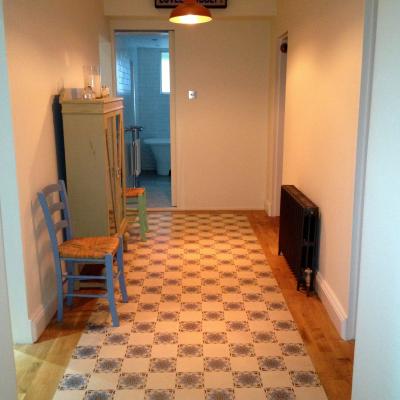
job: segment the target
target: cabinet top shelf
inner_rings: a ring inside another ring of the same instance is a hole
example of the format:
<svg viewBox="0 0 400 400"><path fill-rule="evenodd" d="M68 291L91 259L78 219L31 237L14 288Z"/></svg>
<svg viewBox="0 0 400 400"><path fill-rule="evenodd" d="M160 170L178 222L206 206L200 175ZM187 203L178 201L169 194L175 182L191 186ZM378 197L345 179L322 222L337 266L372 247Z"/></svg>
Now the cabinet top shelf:
<svg viewBox="0 0 400 400"><path fill-rule="evenodd" d="M61 104L68 103L77 104L101 104L113 102L117 101L121 101L124 99L121 97L117 97L111 96L103 98L93 99L84 99L80 97L78 97L72 96L70 91L64 91L60 96L60 100L59 100Z"/></svg>
<svg viewBox="0 0 400 400"><path fill-rule="evenodd" d="M61 94L60 98L60 102L62 106L62 114L103 114L117 111L123 109L123 97L111 97L101 98L93 100L78 98L72 98L68 95Z"/></svg>

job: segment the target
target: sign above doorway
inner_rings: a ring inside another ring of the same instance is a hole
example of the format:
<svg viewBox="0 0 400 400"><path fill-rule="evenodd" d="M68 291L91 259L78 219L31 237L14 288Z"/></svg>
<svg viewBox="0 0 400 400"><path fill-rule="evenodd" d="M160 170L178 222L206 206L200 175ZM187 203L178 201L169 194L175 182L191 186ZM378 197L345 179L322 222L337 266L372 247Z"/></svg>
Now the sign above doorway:
<svg viewBox="0 0 400 400"><path fill-rule="evenodd" d="M227 8L227 1L229 0L198 0L198 3L208 8ZM155 0L155 7L158 8L174 8L183 2L182 0Z"/></svg>

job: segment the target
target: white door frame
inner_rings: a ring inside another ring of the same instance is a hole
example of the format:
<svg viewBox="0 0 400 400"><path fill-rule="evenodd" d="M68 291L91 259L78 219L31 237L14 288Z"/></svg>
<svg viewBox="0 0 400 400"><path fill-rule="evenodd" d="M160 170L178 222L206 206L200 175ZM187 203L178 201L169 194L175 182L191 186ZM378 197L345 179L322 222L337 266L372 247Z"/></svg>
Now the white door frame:
<svg viewBox="0 0 400 400"><path fill-rule="evenodd" d="M1 322L0 337L1 348L0 365L0 391L2 398L11 400L17 398L17 388L15 363L13 351L12 331L10 314L7 284L3 234L1 212L1 207L0 210L0 318Z"/></svg>
<svg viewBox="0 0 400 400"><path fill-rule="evenodd" d="M10 315L9 298L7 283L4 237L3 234L3 220L2 215L4 204L0 199L0 319L1 323L0 334L0 342L1 346L0 355L0 390L1 398L13 400L17 398L17 388L15 363L13 351L13 345L12 328ZM12 136L10 98L8 92L6 53L3 8L3 0L0 0L0 87L0 115L3 125L1 134ZM10 269L9 273L15 274L18 272ZM19 220L14 220L14 224L19 224ZM24 286L24 279L19 283ZM3 147L6 142L2 142ZM24 302L24 299L19 300Z"/></svg>
<svg viewBox="0 0 400 400"><path fill-rule="evenodd" d="M11 99L9 83L3 9L3 0L0 0L0 119L1 123L0 134L0 201L3 212L2 219L4 229L3 234L5 263L8 271L7 278L7 284L9 288L9 304L11 312L14 343L31 343L35 340L32 328L32 322L29 317L28 308L28 295L25 272L25 265L22 238L22 228L19 199L19 191L16 164L16 151L14 141L14 133L12 120Z"/></svg>
<svg viewBox="0 0 400 400"><path fill-rule="evenodd" d="M400 85L398 70L400 54L396 41L400 34L398 19L400 12L400 4L398 0L366 0L366 11L368 27L368 37L375 37L375 48L372 80L368 82L372 89L368 100L371 104L365 191L365 201L361 258L361 267L354 365L352 400L375 399L400 399L399 362L400 345L399 336L400 327L399 318L399 266L398 253L399 241L398 228L400 219L398 165L398 154L400 143L398 132L400 124L399 112L400 108L398 93ZM370 17L375 14L374 20Z"/></svg>
<svg viewBox="0 0 400 400"><path fill-rule="evenodd" d="M175 66L175 31L169 31L169 43L170 65L170 132L171 154L171 201L172 207L178 207L178 201L177 190L178 182L177 175L178 177L177 164L177 148L176 125L176 89Z"/></svg>
<svg viewBox="0 0 400 400"><path fill-rule="evenodd" d="M170 67L170 134L171 168L171 206L177 209L179 208L178 199L178 161L177 163L178 158L176 124L176 90L175 67L175 33L173 30L155 29L117 29L111 28L111 53L113 93L116 94L117 83L116 80L116 68L115 64L116 58L115 33L119 31L135 33L141 33L145 32L152 33L168 33L169 39Z"/></svg>
<svg viewBox="0 0 400 400"><path fill-rule="evenodd" d="M366 2L365 11L363 53L360 98L359 119L357 143L354 202L353 209L352 241L351 258L350 282L349 289L349 309L348 320L346 328L346 340L354 339L356 334L356 325L358 301L359 283L362 239L363 224L364 200L369 130L371 105L371 97L375 48L377 13L377 0L370 0Z"/></svg>
<svg viewBox="0 0 400 400"><path fill-rule="evenodd" d="M284 134L285 112L286 84L287 60L287 55L282 53L280 48L283 43L288 43L288 33L286 32L278 38L275 45L277 69L275 85L274 108L274 122L273 135L272 174L271 205L269 211L268 209L269 216L279 216L280 212L280 201L282 180L283 162L283 150Z"/></svg>

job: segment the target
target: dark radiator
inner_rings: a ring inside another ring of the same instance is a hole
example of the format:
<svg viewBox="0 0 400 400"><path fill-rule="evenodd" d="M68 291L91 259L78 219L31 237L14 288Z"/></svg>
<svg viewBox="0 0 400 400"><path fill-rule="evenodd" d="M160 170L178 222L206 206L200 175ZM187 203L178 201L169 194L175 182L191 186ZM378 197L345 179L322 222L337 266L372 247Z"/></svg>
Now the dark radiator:
<svg viewBox="0 0 400 400"><path fill-rule="evenodd" d="M297 280L297 289L304 287L309 292L314 290L314 281L317 268L319 228L319 211L318 207L293 185L283 185L281 191L280 223L279 238L279 254L284 256L288 264L292 270Z"/></svg>

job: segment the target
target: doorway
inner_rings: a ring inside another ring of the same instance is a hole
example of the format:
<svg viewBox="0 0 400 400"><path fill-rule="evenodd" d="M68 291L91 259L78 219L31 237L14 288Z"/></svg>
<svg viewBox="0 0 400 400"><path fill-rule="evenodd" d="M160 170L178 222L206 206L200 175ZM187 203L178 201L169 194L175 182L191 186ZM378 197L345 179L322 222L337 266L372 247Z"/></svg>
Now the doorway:
<svg viewBox="0 0 400 400"><path fill-rule="evenodd" d="M286 92L287 59L288 49L288 35L286 34L278 38L277 49L277 72L275 106L276 111L274 128L275 134L274 140L273 169L272 194L272 201L270 213L270 216L278 216L280 212L280 206L281 190L283 175L283 161L284 139L285 110Z"/></svg>
<svg viewBox="0 0 400 400"><path fill-rule="evenodd" d="M173 133L171 129L171 103L173 91L173 85L171 61L173 55L171 33L167 32L158 32L117 31L114 38L115 48L115 80L116 94L124 99L125 150L126 170L126 187L142 187L146 188L148 208L164 209L176 206L174 192L174 179L175 171L173 163L174 158Z"/></svg>

